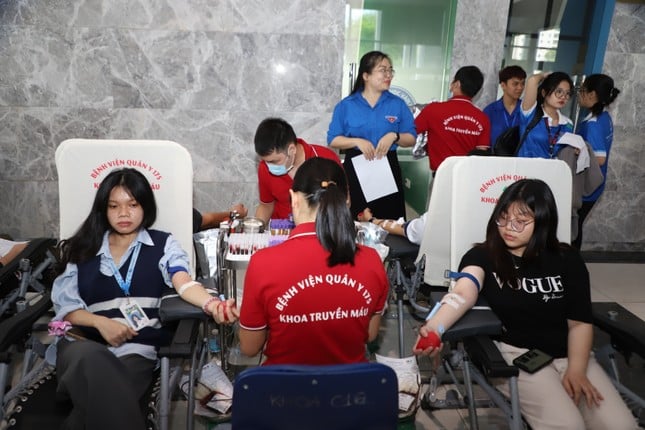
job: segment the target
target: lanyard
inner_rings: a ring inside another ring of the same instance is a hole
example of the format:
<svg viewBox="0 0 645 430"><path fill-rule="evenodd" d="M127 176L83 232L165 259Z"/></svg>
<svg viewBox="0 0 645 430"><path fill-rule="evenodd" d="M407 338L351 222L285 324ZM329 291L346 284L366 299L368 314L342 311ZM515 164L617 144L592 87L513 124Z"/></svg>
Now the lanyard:
<svg viewBox="0 0 645 430"><path fill-rule="evenodd" d="M141 247L141 242L138 242L135 247L132 253L131 258L127 272L125 282L123 279L119 271L114 262L114 260L110 259L110 264L116 281L126 296L130 296L130 289L134 268L136 264Z"/></svg>
<svg viewBox="0 0 645 430"><path fill-rule="evenodd" d="M557 128L557 131L553 137L551 134L551 132L549 124L548 118L545 117L544 120L546 127L548 136L549 146L549 152L552 159L553 155L553 149L557 142L561 129L561 125L559 124Z"/></svg>
<svg viewBox="0 0 645 430"><path fill-rule="evenodd" d="M512 127L514 126L518 119L517 110L515 110L510 114L507 112L505 108L503 110L503 114L506 126L507 129ZM510 123L509 121L510 118Z"/></svg>
<svg viewBox="0 0 645 430"><path fill-rule="evenodd" d="M507 129L512 127L516 125L519 121L519 116L520 114L518 108L519 100L516 104L512 112L509 114L502 100L502 105L503 109L502 110L505 122L505 124Z"/></svg>

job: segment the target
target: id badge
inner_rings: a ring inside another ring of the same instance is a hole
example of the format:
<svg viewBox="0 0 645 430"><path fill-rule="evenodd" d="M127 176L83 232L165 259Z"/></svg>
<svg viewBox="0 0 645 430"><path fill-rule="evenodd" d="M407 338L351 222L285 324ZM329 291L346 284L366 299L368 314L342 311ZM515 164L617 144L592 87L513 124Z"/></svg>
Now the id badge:
<svg viewBox="0 0 645 430"><path fill-rule="evenodd" d="M120 306L120 310L123 315L128 323L133 329L137 331L149 325L150 321L149 319L139 304L131 300L129 302L124 304Z"/></svg>

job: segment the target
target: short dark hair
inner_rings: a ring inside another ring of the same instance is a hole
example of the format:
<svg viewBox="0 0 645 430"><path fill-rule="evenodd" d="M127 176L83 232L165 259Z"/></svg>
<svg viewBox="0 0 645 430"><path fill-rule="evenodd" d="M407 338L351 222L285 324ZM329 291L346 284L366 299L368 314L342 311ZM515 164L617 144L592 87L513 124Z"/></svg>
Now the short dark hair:
<svg viewBox="0 0 645 430"><path fill-rule="evenodd" d="M275 151L280 152L284 152L290 143L296 143L297 138L293 128L288 122L280 118L266 118L258 125L254 139L255 151L260 156L266 156Z"/></svg>
<svg viewBox="0 0 645 430"><path fill-rule="evenodd" d="M500 70L498 75L500 84L509 80L513 78L526 79L527 74L524 69L517 65L511 65L504 68Z"/></svg>
<svg viewBox="0 0 645 430"><path fill-rule="evenodd" d="M478 67L474 66L463 66L456 73L453 81L459 81L462 93L471 98L477 94L483 85L484 78L482 73Z"/></svg>

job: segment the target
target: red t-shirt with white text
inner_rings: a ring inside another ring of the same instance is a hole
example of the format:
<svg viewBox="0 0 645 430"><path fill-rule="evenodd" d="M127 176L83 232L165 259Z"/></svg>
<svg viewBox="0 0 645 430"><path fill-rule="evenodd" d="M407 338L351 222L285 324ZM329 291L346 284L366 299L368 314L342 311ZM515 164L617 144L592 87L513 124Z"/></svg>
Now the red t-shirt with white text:
<svg viewBox="0 0 645 430"><path fill-rule="evenodd" d="M264 352L267 358L265 364L308 364L317 365L364 362L369 322L373 315L384 311L388 290L388 283L383 264L374 248L358 245L354 265L344 264L328 267L326 261L329 254L321 245L315 233L315 223L303 223L295 227L288 240L279 245L260 250L251 257L245 277L243 297L239 322L241 327L248 330L268 330L267 344Z"/></svg>
<svg viewBox="0 0 645 430"><path fill-rule="evenodd" d="M418 135L427 131L427 149L431 170L435 171L444 160L450 156L462 156L466 155L477 146L489 147L490 125L489 118L466 97L462 96L455 96L444 102L433 102L428 104L415 119L415 124Z"/></svg>

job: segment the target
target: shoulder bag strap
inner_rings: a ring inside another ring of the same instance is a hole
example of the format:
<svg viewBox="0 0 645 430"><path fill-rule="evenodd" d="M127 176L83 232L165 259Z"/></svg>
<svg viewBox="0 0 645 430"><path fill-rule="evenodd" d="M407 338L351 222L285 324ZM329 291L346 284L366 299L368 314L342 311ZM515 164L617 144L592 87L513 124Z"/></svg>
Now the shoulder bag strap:
<svg viewBox="0 0 645 430"><path fill-rule="evenodd" d="M535 113L520 139L519 143L513 155L517 156L522 145L528 134L540 121L544 114L542 108L539 104L536 108Z"/></svg>

